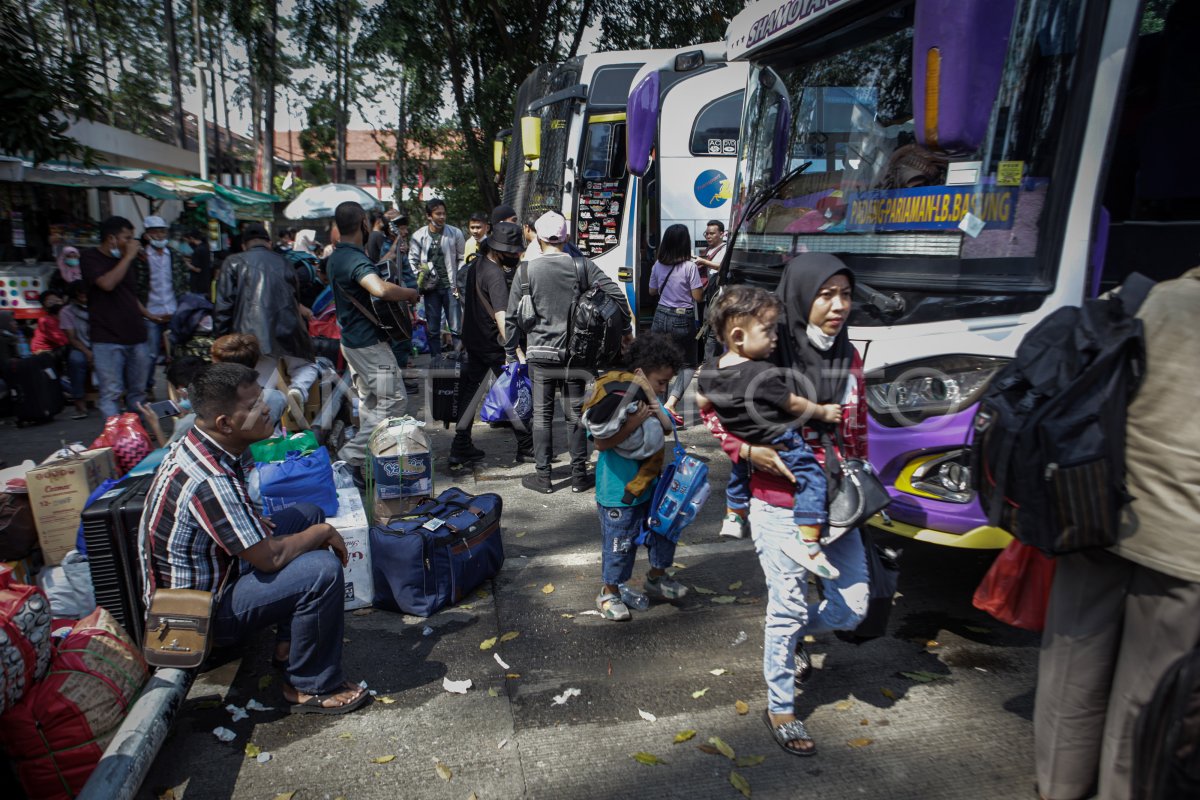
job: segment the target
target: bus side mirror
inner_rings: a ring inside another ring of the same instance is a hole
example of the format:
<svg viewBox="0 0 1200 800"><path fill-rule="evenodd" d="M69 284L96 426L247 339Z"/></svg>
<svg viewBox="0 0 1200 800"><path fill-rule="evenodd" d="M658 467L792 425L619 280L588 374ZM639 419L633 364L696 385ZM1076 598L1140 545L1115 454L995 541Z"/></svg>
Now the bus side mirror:
<svg viewBox="0 0 1200 800"><path fill-rule="evenodd" d="M626 156L628 171L639 177L643 177L650 166L655 136L658 125L660 80L658 72L650 72L630 92L627 105Z"/></svg>
<svg viewBox="0 0 1200 800"><path fill-rule="evenodd" d="M535 161L540 158L541 146L541 118L537 116L521 117L521 132L522 154L527 161Z"/></svg>
<svg viewBox="0 0 1200 800"><path fill-rule="evenodd" d="M915 133L919 144L931 149L973 152L979 148L987 131L991 112L1002 77L1015 8L1015 0L990 0L986 2L963 2L959 0L918 0L915 12L913 42L913 105Z"/></svg>

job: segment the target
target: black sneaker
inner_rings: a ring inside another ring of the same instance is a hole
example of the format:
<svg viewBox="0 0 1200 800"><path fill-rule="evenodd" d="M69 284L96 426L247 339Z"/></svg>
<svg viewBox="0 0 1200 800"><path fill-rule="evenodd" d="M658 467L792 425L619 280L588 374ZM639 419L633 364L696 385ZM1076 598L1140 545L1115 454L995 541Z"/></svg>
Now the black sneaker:
<svg viewBox="0 0 1200 800"><path fill-rule="evenodd" d="M795 662L794 685L798 687L808 682L812 674L812 664L810 656L802 642L797 644L795 651Z"/></svg>
<svg viewBox="0 0 1200 800"><path fill-rule="evenodd" d="M590 474L577 475L572 477L572 492L577 493L585 492L594 487L595 481L594 477Z"/></svg>
<svg viewBox="0 0 1200 800"><path fill-rule="evenodd" d="M522 486L527 489L537 492L546 494L553 493L554 489L549 475L543 475L536 473L535 474L524 476L521 480Z"/></svg>
<svg viewBox="0 0 1200 800"><path fill-rule="evenodd" d="M532 448L518 450L514 459L514 464L533 463L536 461L536 456Z"/></svg>

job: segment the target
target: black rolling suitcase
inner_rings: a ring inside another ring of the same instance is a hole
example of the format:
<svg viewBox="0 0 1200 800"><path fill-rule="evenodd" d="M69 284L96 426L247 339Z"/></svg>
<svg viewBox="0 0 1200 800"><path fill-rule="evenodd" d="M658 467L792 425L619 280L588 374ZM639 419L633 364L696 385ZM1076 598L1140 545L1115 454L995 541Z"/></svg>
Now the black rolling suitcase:
<svg viewBox="0 0 1200 800"><path fill-rule="evenodd" d="M431 386L427 394L429 401L429 421L442 421L445 428L457 422L460 415L459 395L462 373L467 357L465 351L456 353L444 353L431 360L428 375Z"/></svg>
<svg viewBox="0 0 1200 800"><path fill-rule="evenodd" d="M51 420L64 406L64 393L59 377L56 360L51 353L38 353L25 358L13 359L10 363L9 373L11 380L10 391L14 391L13 403L18 424L25 425L39 424Z"/></svg>
<svg viewBox="0 0 1200 800"><path fill-rule="evenodd" d="M82 514L82 527L97 604L109 611L136 643L142 643L145 616L141 569L138 551L138 529L146 501L146 495L155 474L151 473L127 478L94 501Z"/></svg>

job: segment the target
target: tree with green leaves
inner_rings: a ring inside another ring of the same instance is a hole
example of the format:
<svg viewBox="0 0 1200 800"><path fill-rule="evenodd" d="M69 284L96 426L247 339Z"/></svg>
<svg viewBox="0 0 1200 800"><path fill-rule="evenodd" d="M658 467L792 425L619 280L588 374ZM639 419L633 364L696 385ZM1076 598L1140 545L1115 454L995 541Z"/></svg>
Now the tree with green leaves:
<svg viewBox="0 0 1200 800"><path fill-rule="evenodd" d="M722 0L701 4L694 4L653 0L635 5L627 0L596 0L601 33L598 44L601 51L683 47L709 42L723 41L730 20L747 5L747 0Z"/></svg>

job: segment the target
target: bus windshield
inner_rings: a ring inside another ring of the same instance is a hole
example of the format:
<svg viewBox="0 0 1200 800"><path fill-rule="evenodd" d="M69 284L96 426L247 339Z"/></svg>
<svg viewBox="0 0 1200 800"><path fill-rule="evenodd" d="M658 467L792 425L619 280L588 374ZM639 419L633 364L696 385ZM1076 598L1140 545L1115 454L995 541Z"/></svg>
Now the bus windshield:
<svg viewBox="0 0 1200 800"><path fill-rule="evenodd" d="M735 221L751 199L796 171L753 218L744 221L733 252L733 266L745 280L774 286L781 265L796 252L816 251L840 254L862 282L909 297L905 319L855 319L856 324L915 322L1030 310L1053 285L1056 225L1049 209L1056 192L1068 193L1074 162L1059 152L1081 37L1084 0L997 0L992 4L918 0L858 18L856 23L810 42L778 47L755 63L749 82L737 179ZM946 25L947 14L963 17Z"/></svg>

